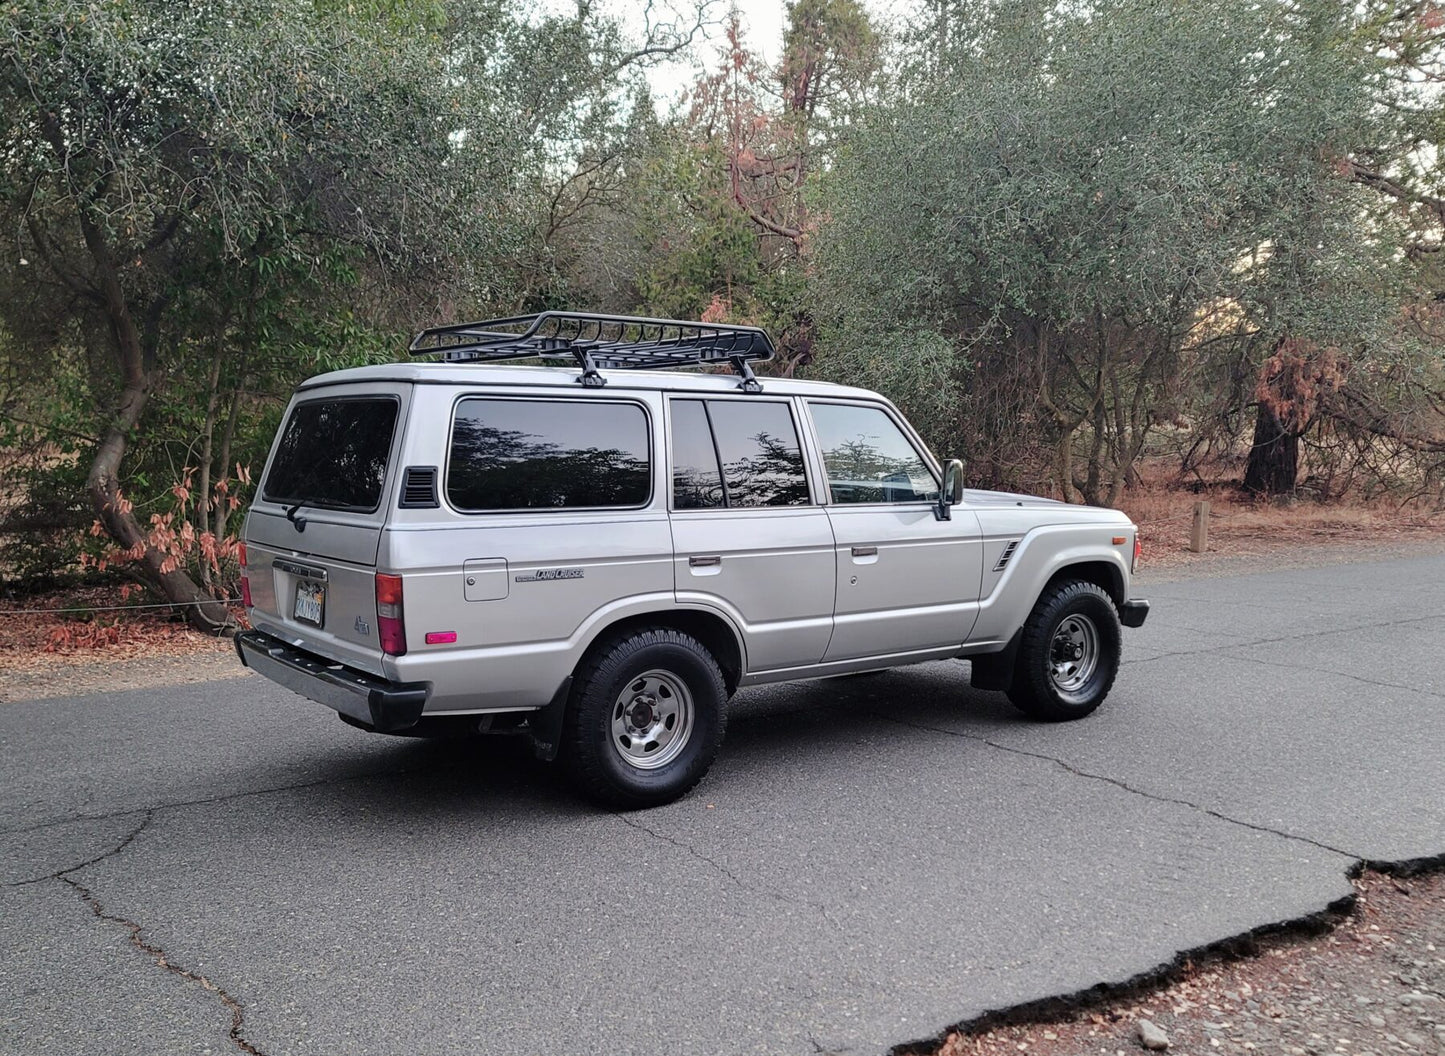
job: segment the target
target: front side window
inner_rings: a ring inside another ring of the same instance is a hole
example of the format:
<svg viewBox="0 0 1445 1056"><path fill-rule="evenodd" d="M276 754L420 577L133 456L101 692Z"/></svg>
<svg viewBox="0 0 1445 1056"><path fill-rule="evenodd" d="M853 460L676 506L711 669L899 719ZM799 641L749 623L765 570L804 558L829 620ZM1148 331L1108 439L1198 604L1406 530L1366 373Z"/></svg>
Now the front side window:
<svg viewBox="0 0 1445 1056"><path fill-rule="evenodd" d="M277 503L370 512L379 507L398 411L398 401L391 397L310 400L295 405L283 430L263 488L264 499Z"/></svg>
<svg viewBox="0 0 1445 1056"><path fill-rule="evenodd" d="M810 407L829 481L832 503L933 502L938 498L938 483L913 445L889 415L879 408L844 404L811 403Z"/></svg>
<svg viewBox="0 0 1445 1056"><path fill-rule="evenodd" d="M451 506L464 511L616 507L645 506L650 494L649 428L645 411L637 404L597 401L470 398L461 400L455 413L446 486Z"/></svg>
<svg viewBox="0 0 1445 1056"><path fill-rule="evenodd" d="M806 505L810 500L800 443L789 407L786 403L737 399L673 401L674 509L720 507L737 508Z"/></svg>

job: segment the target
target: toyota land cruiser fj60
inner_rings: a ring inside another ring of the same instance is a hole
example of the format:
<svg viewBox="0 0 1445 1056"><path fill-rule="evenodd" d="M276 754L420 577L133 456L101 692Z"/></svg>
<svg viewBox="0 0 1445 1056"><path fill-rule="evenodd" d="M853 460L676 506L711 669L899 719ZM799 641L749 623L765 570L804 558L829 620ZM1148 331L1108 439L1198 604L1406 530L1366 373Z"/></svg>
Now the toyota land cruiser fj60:
<svg viewBox="0 0 1445 1056"><path fill-rule="evenodd" d="M1025 714L1048 722L1084 717L1104 700L1120 667L1121 627L1141 625L1149 603L1130 597L1137 529L1121 512L963 487L960 462L939 463L892 403L865 388L754 376L749 364L772 356L769 338L756 328L553 312L423 331L411 349L434 360L364 367L318 376L298 387L287 409L244 528L243 594L252 628L235 639L244 664L369 731L418 735L514 731L530 736L542 758L561 757L583 792L609 805L640 808L680 797L704 776L722 744L729 698L742 686L863 672L946 658L968 658L973 686L1004 691ZM731 366L736 373L675 373L660 369L682 365ZM543 366L495 365L523 358Z"/></svg>

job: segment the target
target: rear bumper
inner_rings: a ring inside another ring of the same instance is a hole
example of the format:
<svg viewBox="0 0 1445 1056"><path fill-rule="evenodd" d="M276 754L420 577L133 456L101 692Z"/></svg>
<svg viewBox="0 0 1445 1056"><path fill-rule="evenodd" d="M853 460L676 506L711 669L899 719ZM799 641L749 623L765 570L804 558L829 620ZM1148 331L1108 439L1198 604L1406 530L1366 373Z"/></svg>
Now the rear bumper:
<svg viewBox="0 0 1445 1056"><path fill-rule="evenodd" d="M1120 611L1120 621L1124 626L1132 628L1140 627L1145 621L1150 610L1150 601L1142 599L1134 599L1125 602Z"/></svg>
<svg viewBox="0 0 1445 1056"><path fill-rule="evenodd" d="M295 647L261 631L249 630L235 635L236 649L243 665L298 694L325 705L380 732L399 732L417 724L431 690L428 682L397 683L333 663Z"/></svg>

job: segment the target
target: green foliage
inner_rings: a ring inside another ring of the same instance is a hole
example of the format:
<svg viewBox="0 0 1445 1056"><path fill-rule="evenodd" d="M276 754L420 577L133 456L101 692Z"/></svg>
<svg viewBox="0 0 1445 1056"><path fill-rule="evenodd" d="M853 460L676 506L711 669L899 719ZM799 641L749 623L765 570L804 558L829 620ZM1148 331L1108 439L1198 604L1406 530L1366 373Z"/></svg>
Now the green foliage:
<svg viewBox="0 0 1445 1056"><path fill-rule="evenodd" d="M687 27L660 27L631 54L615 26L581 5L573 15L538 15L495 0L138 0L99 4L81 0L7 0L0 44L0 215L18 236L17 252L0 255L0 319L16 336L0 350L11 377L75 367L81 386L36 413L37 443L97 457L88 482L97 511L126 551L144 524L126 519L179 514L173 488L197 472L199 529L228 529L224 507L245 496L236 467L260 466L280 402L306 376L402 354L404 333L442 313L503 310L525 304L555 284L537 218L566 204L576 168L594 174L626 154L631 118L644 98L634 67L678 45ZM83 471L66 494L75 505Z"/></svg>
<svg viewBox="0 0 1445 1056"><path fill-rule="evenodd" d="M1067 496L1078 486L1091 501L1116 501L1150 428L1178 413L1172 385L1189 350L1218 335L1293 332L1326 344L1357 339L1377 325L1387 303L1380 280L1393 239L1368 220L1364 193L1340 177L1342 159L1379 130L1361 55L1338 45L1346 28L1335 4L1102 1L1082 6L1039 0L963 1L935 4L895 93L865 114L835 172L821 292L830 325L831 374L850 377L892 351L887 340L916 330L930 336L903 337L900 398L945 390L924 420L931 437L963 444L975 475L1006 478L1009 446L1026 449L1030 435L1050 442L1053 475Z"/></svg>
<svg viewBox="0 0 1445 1056"><path fill-rule="evenodd" d="M1295 408L1311 450L1414 489L1441 480L1445 175L1438 146L1445 118L1437 92L1445 24L1435 7L1398 0L1163 0L925 0L900 41L885 39L856 0L792 0L779 62L764 66L729 19L686 103L660 119L641 72L652 60L702 51L698 25L680 16L633 41L594 7L460 0L0 0L0 218L9 240L0 257L0 535L9 532L11 573L72 562L76 529L122 494L144 526L152 515L224 537L272 438L281 404L303 377L401 355L409 330L465 316L569 306L756 323L774 332L787 374L818 359L821 375L881 389L906 408L941 454L963 454L976 482L1056 488L1066 496L1114 503L1148 444L1162 436L1192 452L1233 449L1261 404ZM1286 338L1294 360L1278 378L1329 379L1307 393L1270 390L1265 375Z"/></svg>
<svg viewBox="0 0 1445 1056"><path fill-rule="evenodd" d="M652 159L641 182L646 210L638 219L639 235L648 249L636 282L643 311L669 318L698 318L715 300L731 305L733 314L745 317L755 310L753 288L764 274L754 227L739 209L711 185L724 163L719 149L711 144L700 147L674 140L665 152Z"/></svg>

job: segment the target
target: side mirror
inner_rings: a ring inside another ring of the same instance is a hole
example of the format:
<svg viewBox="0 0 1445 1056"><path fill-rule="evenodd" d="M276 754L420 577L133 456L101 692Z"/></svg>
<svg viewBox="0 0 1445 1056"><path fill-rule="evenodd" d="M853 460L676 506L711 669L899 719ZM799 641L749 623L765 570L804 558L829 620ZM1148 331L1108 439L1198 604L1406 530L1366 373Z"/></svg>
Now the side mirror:
<svg viewBox="0 0 1445 1056"><path fill-rule="evenodd" d="M963 487L963 463L956 458L945 463L943 484L935 511L936 519L941 520L951 520L951 506L961 502Z"/></svg>

